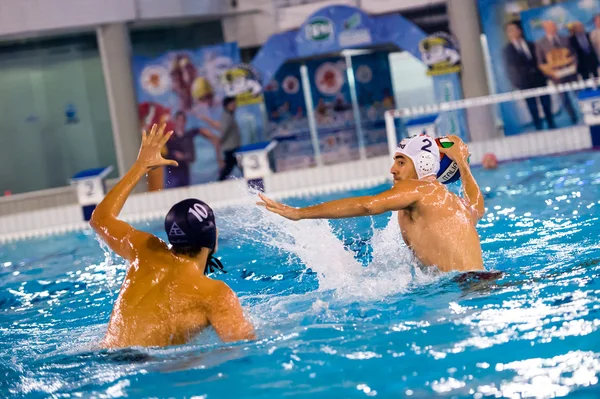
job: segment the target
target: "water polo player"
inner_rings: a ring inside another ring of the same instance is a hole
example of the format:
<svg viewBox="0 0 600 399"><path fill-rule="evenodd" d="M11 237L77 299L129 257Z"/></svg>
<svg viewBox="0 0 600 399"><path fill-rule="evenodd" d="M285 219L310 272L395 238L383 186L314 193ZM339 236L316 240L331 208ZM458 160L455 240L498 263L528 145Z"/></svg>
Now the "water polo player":
<svg viewBox="0 0 600 399"><path fill-rule="evenodd" d="M404 241L423 265L436 266L443 271L483 270L482 252L479 237L475 227L484 212L484 200L468 164L468 147L457 136L447 136L454 144L448 148L437 147L436 141L425 134L404 140L397 147L391 172L393 176L394 185L391 189L377 195L343 199L303 208L293 208L276 202L262 195L259 204L270 211L292 220L311 219L333 219L375 215L391 211L398 211L398 220ZM440 165L440 151L457 163L464 192L464 199L447 190L436 178Z"/></svg>
<svg viewBox="0 0 600 399"><path fill-rule="evenodd" d="M232 290L223 282L210 279L206 274L224 267L213 256L218 246L218 234L212 209L205 203L195 199L188 199L173 205L165 220L165 227L171 247L155 236L135 229L117 218L127 198L140 179L151 169L166 165L177 166L176 162L162 158L161 150L173 132L165 133L165 124L158 128L155 124L149 134L144 133L137 161L94 211L90 224L112 250L128 261L130 265L114 307L103 343L103 347L116 348L135 346L158 346L179 345L187 342L207 327L212 326L223 341L234 341L254 338L253 326L245 319L238 299Z"/></svg>

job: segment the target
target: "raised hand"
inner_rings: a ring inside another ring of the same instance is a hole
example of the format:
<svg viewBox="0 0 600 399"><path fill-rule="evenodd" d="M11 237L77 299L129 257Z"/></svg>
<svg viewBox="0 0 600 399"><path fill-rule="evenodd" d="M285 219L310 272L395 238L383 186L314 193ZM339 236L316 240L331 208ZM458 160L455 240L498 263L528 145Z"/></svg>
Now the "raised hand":
<svg viewBox="0 0 600 399"><path fill-rule="evenodd" d="M300 220L299 209L295 208L282 204L270 199L263 194L259 194L259 196L263 202L257 202L257 205L265 207L269 211L277 214L291 220L295 221Z"/></svg>
<svg viewBox="0 0 600 399"><path fill-rule="evenodd" d="M173 160L166 160L161 154L161 150L170 138L173 132L171 131L165 133L166 124L162 123L159 127L156 123L152 127L149 134L144 130L142 137L142 142L138 156L137 162L147 169L153 169L162 166L178 166L177 162Z"/></svg>
<svg viewBox="0 0 600 399"><path fill-rule="evenodd" d="M447 138L455 144L450 147L446 148L439 147L440 152L448 156L452 160L458 163L462 162L466 163L470 155L468 147L458 136L452 135L448 135Z"/></svg>

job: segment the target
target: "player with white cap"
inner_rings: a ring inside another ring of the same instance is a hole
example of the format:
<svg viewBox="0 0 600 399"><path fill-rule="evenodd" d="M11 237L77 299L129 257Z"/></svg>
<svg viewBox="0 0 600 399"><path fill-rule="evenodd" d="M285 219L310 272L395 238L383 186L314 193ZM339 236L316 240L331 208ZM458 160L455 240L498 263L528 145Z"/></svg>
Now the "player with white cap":
<svg viewBox="0 0 600 399"><path fill-rule="evenodd" d="M443 271L483 270L482 252L478 234L475 227L484 212L484 199L471 173L468 161L469 154L468 147L457 136L447 136L455 144L448 148L439 148L434 139L426 135L420 135L401 141L394 156L394 164L391 169L395 186L378 195L347 198L304 208L294 208L276 202L262 195L259 204L270 211L292 220L311 219L333 219L375 215L393 211L398 211L398 220L404 241L423 265L436 266ZM464 192L464 198L455 195L436 179L440 166L440 151L457 163L459 169Z"/></svg>

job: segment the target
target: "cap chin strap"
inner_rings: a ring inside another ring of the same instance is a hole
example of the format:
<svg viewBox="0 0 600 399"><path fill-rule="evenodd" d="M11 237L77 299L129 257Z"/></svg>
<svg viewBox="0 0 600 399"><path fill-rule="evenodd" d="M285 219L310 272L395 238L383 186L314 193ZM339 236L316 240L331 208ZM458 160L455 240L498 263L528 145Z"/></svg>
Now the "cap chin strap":
<svg viewBox="0 0 600 399"><path fill-rule="evenodd" d="M207 263L204 274L206 275L210 273L215 273L215 270L219 270L221 272L227 275L227 271L224 270L224 267L220 260L216 258L211 254Z"/></svg>

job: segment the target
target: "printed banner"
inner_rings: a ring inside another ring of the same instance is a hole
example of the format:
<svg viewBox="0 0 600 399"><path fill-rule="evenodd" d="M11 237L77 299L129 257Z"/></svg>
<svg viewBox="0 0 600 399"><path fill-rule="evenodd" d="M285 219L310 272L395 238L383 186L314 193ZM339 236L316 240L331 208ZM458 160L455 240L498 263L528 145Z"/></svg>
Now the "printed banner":
<svg viewBox="0 0 600 399"><path fill-rule="evenodd" d="M373 44L373 33L376 29L372 17L357 8L344 6L333 6L324 8L314 13L299 29L296 38L297 55L301 57L337 52L343 49L364 46Z"/></svg>
<svg viewBox="0 0 600 399"><path fill-rule="evenodd" d="M224 161L220 142L223 111L222 101L225 96L233 94L240 100L241 104L255 104L262 100L260 85L256 86L250 69L238 65L240 58L237 43L227 43L192 50L172 51L154 59L143 57L134 57L133 66L141 125L145 129L149 129L153 123L166 122L174 133L163 151L164 156L178 161L179 167L167 167L163 173L164 187L178 187L218 180ZM259 131L262 119L260 111L243 112L241 109L236 111L237 120L243 119L245 123L238 123L241 130L241 143L250 142L249 133L244 127L251 126L255 131ZM258 121L253 125L247 123L248 115ZM239 175L239 170L235 169L233 173Z"/></svg>
<svg viewBox="0 0 600 399"><path fill-rule="evenodd" d="M224 90L227 96L235 97L236 99L237 106L242 106L260 104L264 101L262 93L262 88L260 82L259 74L253 66L246 64L240 64L226 71L223 78Z"/></svg>
<svg viewBox="0 0 600 399"><path fill-rule="evenodd" d="M422 61L427 65L429 69L427 75L432 76L442 75L452 73L457 73L461 71L461 62L460 49L457 40L449 34L445 32L437 32L427 37L420 42L419 47Z"/></svg>
<svg viewBox="0 0 600 399"><path fill-rule="evenodd" d="M515 1L511 0L478 0L482 24L487 40L496 91L501 93L545 86L551 82L558 84L598 75L598 47L594 43L600 42L600 19L594 17L600 10L599 0L582 0L562 2L549 6L534 8L540 2L532 0ZM505 135L513 135L534 130L561 128L581 123L582 119L576 100L577 93L557 94L499 104L504 123Z"/></svg>
<svg viewBox="0 0 600 399"><path fill-rule="evenodd" d="M275 76L265 88L265 105L268 117L268 134L269 138L278 140L278 144L274 151L275 167L277 171L283 171L308 167L316 165L314 153L309 129L304 95L299 63L291 62L283 65L278 71Z"/></svg>
<svg viewBox="0 0 600 399"><path fill-rule="evenodd" d="M360 112L367 157L381 156L388 154L387 135L384 115L385 111L395 109L395 105L389 60L389 54L385 52L378 52L352 57L352 62L355 79L355 84Z"/></svg>
<svg viewBox="0 0 600 399"><path fill-rule="evenodd" d="M331 164L359 158L359 144L348 79L345 60L339 57L314 60L306 62L321 154L324 164ZM275 77L265 88L265 101L270 123L270 136L281 141L275 151L275 161L278 171L310 166L315 164L314 152L309 129L299 63L287 63L278 72ZM379 52L352 57L355 86L361 119L361 125L367 157L384 155L388 151L384 117L384 111L394 108L393 92L387 52Z"/></svg>

